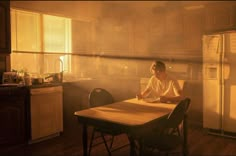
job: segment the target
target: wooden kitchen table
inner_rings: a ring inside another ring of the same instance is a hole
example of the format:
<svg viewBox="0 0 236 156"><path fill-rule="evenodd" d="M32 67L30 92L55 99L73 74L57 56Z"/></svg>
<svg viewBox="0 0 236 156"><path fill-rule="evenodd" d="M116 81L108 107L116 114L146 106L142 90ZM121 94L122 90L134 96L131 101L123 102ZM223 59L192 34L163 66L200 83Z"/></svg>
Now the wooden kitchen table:
<svg viewBox="0 0 236 156"><path fill-rule="evenodd" d="M74 115L77 116L78 120L83 126L82 136L83 142L83 156L87 156L87 126L104 127L114 129L118 129L122 132L126 133L129 137L130 147L130 156L136 155L135 148L135 143L132 134L133 131L139 128L144 128L151 125L157 122L162 118L167 116L174 108L176 104L170 104L157 102L153 103L149 103L142 100L138 100L135 98L130 99L102 106L96 107L91 108L75 112Z"/></svg>

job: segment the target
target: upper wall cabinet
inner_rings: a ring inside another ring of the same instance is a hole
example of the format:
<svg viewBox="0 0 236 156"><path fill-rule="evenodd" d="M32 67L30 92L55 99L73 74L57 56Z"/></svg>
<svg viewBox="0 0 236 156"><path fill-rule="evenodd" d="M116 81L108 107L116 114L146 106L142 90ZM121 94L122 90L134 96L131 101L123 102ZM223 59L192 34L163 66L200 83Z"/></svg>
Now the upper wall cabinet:
<svg viewBox="0 0 236 156"><path fill-rule="evenodd" d="M102 21L101 22L99 27L97 27L97 34L96 34L99 39L97 46L97 54L102 55L108 55L125 56L129 55L131 50L130 49L130 38L131 26L130 22L125 21L125 22L120 21L115 19L114 20L110 19L106 19Z"/></svg>
<svg viewBox="0 0 236 156"><path fill-rule="evenodd" d="M209 5L206 6L206 10L205 27L205 31L208 32L224 30L235 28L236 24L236 4L235 2L225 3L219 3L221 2Z"/></svg>
<svg viewBox="0 0 236 156"><path fill-rule="evenodd" d="M171 7L166 10L166 16L165 20L166 28L166 34L164 39L166 44L166 48L165 46L166 52L172 52L173 50L182 49L183 47L183 10L179 8L175 7Z"/></svg>
<svg viewBox="0 0 236 156"><path fill-rule="evenodd" d="M204 9L202 8L198 9L192 10L185 10L183 14L183 29L184 29L183 33L184 47L185 51L190 52L193 54L200 55L199 51L201 51L201 45L203 32L204 24Z"/></svg>
<svg viewBox="0 0 236 156"><path fill-rule="evenodd" d="M10 1L1 1L0 4L0 53L4 54L9 54L11 53L11 49L10 34Z"/></svg>
<svg viewBox="0 0 236 156"><path fill-rule="evenodd" d="M183 10L176 6L172 6L174 7L164 8L155 8L153 11L153 16L150 23L149 32L149 49L153 54L158 55L164 55L173 53L173 51L179 51L183 49L183 20Z"/></svg>
<svg viewBox="0 0 236 156"><path fill-rule="evenodd" d="M133 43L135 43L133 49L134 47L135 55L138 56L143 56L147 55L152 51L149 48L149 31L147 31L148 29L149 21L144 18L140 19L136 19L133 23L133 30L132 28L133 34ZM139 44L136 44L137 43Z"/></svg>
<svg viewBox="0 0 236 156"><path fill-rule="evenodd" d="M134 11L128 6L124 4L115 3L104 3L103 7L102 8L101 15L99 19L96 23L96 53L100 55L122 56L132 55L132 50L133 46L132 42L132 38L134 35L132 29L132 18L131 20Z"/></svg>
<svg viewBox="0 0 236 156"><path fill-rule="evenodd" d="M165 18L165 9L161 7L155 7L157 8L153 8L152 13L150 19L151 19L149 27L149 49L150 53L161 53L165 47L165 36L166 32L165 27L166 29Z"/></svg>
<svg viewBox="0 0 236 156"><path fill-rule="evenodd" d="M92 42L93 36L92 34L93 30L92 22L82 21L74 21L76 20L72 21L72 52L75 53L88 53L94 50L93 49L92 45L93 46Z"/></svg>

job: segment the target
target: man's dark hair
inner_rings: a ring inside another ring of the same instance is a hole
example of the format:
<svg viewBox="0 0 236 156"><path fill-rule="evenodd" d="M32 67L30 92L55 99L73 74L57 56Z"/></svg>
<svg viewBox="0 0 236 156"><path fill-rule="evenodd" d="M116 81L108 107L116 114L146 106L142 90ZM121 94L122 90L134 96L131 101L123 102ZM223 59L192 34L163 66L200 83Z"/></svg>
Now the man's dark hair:
<svg viewBox="0 0 236 156"><path fill-rule="evenodd" d="M156 60L156 62L155 60L151 66L150 70L152 73L152 70L154 70L162 72L166 70L166 68L165 64L161 61Z"/></svg>

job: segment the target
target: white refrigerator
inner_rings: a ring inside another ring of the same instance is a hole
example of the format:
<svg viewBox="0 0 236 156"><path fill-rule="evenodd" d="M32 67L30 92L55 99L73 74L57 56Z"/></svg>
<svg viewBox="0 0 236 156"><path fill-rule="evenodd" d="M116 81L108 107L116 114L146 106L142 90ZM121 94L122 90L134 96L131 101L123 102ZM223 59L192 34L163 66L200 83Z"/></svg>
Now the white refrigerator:
<svg viewBox="0 0 236 156"><path fill-rule="evenodd" d="M203 91L203 127L207 129L209 133L218 134L224 136L236 137L236 68L236 49L236 32L232 31L227 31L229 32L215 33L216 34L203 35Z"/></svg>

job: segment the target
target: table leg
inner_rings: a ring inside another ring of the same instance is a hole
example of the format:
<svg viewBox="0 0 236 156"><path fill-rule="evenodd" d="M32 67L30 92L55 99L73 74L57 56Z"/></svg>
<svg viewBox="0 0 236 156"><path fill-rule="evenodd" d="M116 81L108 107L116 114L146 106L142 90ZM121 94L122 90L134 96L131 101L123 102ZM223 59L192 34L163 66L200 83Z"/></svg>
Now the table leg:
<svg viewBox="0 0 236 156"><path fill-rule="evenodd" d="M130 144L130 156L135 156L136 155L135 152L135 142L133 137L132 136L128 136L128 137Z"/></svg>
<svg viewBox="0 0 236 156"><path fill-rule="evenodd" d="M82 138L83 146L83 155L86 156L87 156L87 125L85 124L83 124Z"/></svg>
<svg viewBox="0 0 236 156"><path fill-rule="evenodd" d="M183 155L186 156L188 155L188 137L187 139L188 135L187 120L187 114L185 114L183 122L183 132L184 138L183 151Z"/></svg>

